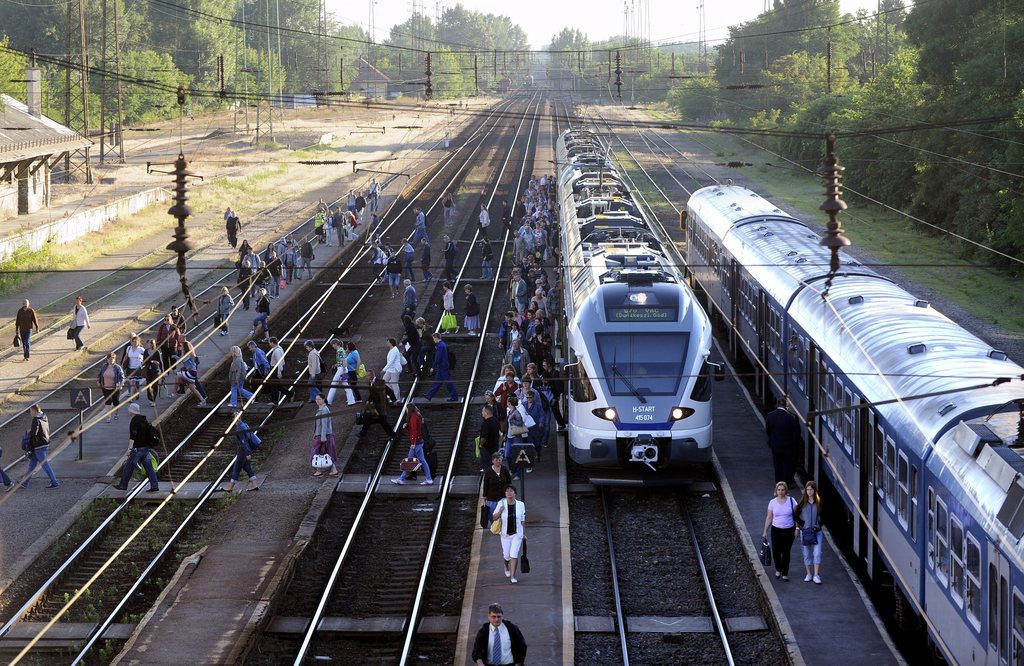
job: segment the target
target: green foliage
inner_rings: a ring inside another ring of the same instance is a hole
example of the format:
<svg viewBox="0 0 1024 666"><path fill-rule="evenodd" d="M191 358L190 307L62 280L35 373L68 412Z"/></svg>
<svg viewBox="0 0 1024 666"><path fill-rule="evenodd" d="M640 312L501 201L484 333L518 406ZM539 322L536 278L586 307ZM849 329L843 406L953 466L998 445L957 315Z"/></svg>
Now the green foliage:
<svg viewBox="0 0 1024 666"><path fill-rule="evenodd" d="M125 83L123 87L123 106L124 120L127 125L137 125L168 116L177 106L176 99L172 94L144 85ZM134 50L127 53L122 63L122 72L127 76L135 78L155 81L165 86L174 88L181 84L189 87L189 76L178 70L169 54L161 54L148 50Z"/></svg>

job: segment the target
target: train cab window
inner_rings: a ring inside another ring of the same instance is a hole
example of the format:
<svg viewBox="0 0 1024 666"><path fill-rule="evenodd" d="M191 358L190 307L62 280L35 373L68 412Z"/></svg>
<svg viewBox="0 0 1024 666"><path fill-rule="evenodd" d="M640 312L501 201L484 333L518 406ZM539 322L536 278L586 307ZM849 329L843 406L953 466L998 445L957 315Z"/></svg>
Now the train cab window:
<svg viewBox="0 0 1024 666"><path fill-rule="evenodd" d="M950 563L949 588L954 602L959 606L963 607L964 581L964 529L960 520L954 516L950 516L950 539L949 543Z"/></svg>
<svg viewBox="0 0 1024 666"><path fill-rule="evenodd" d="M886 503L890 510L895 510L896 488L896 453L895 444L892 438L887 437L885 441L885 495Z"/></svg>
<svg viewBox="0 0 1024 666"><path fill-rule="evenodd" d="M936 571L936 576L941 585L945 585L948 581L948 516L946 506L941 499L937 499L936 506L936 542L935 549Z"/></svg>
<svg viewBox="0 0 1024 666"><path fill-rule="evenodd" d="M581 361L568 367L568 373L573 400L577 402L587 402L595 400L596 396L591 383L582 362Z"/></svg>
<svg viewBox="0 0 1024 666"><path fill-rule="evenodd" d="M926 536L927 542L927 561L928 567L934 569L935 563L936 535L935 495L933 489L929 487L927 493L927 532Z"/></svg>
<svg viewBox="0 0 1024 666"><path fill-rule="evenodd" d="M966 601L968 618L976 630L980 630L981 596L981 566L980 545L974 537L969 534L967 536L965 565Z"/></svg>

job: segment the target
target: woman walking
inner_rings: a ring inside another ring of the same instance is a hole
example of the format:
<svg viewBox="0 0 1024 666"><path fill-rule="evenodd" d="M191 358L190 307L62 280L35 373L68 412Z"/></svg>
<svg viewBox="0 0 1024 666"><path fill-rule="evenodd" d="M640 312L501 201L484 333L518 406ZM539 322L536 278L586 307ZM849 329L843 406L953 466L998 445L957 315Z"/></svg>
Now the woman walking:
<svg viewBox="0 0 1024 666"><path fill-rule="evenodd" d="M424 451L424 440L422 432L422 415L418 407L410 403L409 417L406 426L410 442L410 447L408 457L418 459L427 479L419 485L433 485L433 479L432 472L426 459ZM390 480L394 485L404 485L409 473L403 471L400 476Z"/></svg>
<svg viewBox="0 0 1024 666"><path fill-rule="evenodd" d="M332 418L323 393L317 393L315 400L317 408L314 421L314 436L310 454L312 462L313 456L326 453L330 456L331 464L328 476L338 476L339 473L336 466L337 456L333 434ZM321 469L315 469L313 476L320 477L325 474Z"/></svg>
<svg viewBox="0 0 1024 666"><path fill-rule="evenodd" d="M398 342L393 338L387 338L387 354L386 363L382 370L382 375L383 379L394 394L393 404L401 401L401 394L399 380L401 376L402 368L406 363L405 359L398 348Z"/></svg>
<svg viewBox="0 0 1024 666"><path fill-rule="evenodd" d="M796 509L796 503L788 494L788 486L785 482L781 481L775 485L775 497L769 503L763 533L763 538L768 539L770 529L771 547L776 570L775 577L784 581L788 581L791 550L796 531L795 513Z"/></svg>
<svg viewBox="0 0 1024 666"><path fill-rule="evenodd" d="M150 406L155 406L159 391L159 379L163 369L161 358L155 339L148 339L144 360L147 397L148 397Z"/></svg>
<svg viewBox="0 0 1024 666"><path fill-rule="evenodd" d="M120 393L124 383L125 377L122 367L117 363L116 352L112 351L107 354L106 359L100 369L97 379L99 386L103 392L105 400L104 404L111 407L107 414L106 422L110 423L112 418L118 419L117 408L120 402Z"/></svg>
<svg viewBox="0 0 1024 666"><path fill-rule="evenodd" d="M244 387L246 376L248 369L242 355L240 347L236 345L230 348L231 362L229 369L230 401L229 407L233 408L237 408L239 395L246 401L254 395Z"/></svg>
<svg viewBox="0 0 1024 666"><path fill-rule="evenodd" d="M526 511L525 503L516 499L516 489L514 485L508 484L505 489L505 498L500 501L492 516L494 520L501 519L501 528L500 532L505 576L509 578L512 584L518 583L516 572L523 542L525 538L523 523L525 519Z"/></svg>
<svg viewBox="0 0 1024 666"><path fill-rule="evenodd" d="M410 316L407 315L403 317L404 336L402 341L407 345L405 353L406 364L404 364L407 372L414 375L418 375L418 364L420 356L421 342L421 335Z"/></svg>
<svg viewBox="0 0 1024 666"><path fill-rule="evenodd" d="M464 289L465 295L465 310L464 325L470 335L477 335L480 328L480 306L473 292L472 286L467 284Z"/></svg>
<svg viewBox="0 0 1024 666"><path fill-rule="evenodd" d="M230 295L230 291L228 287L222 287L221 293L218 299L217 306L217 312L215 316L215 327L220 326L220 336L228 336L228 319L235 305L234 301Z"/></svg>
<svg viewBox="0 0 1024 666"><path fill-rule="evenodd" d="M349 341L346 346L348 353L346 357L346 365L348 372L348 381L350 390L355 402L361 402L362 398L357 386L358 374L361 364L361 357L354 342Z"/></svg>
<svg viewBox="0 0 1024 666"><path fill-rule="evenodd" d="M84 296L78 295L75 299L75 305L72 312L72 319L71 334L76 346L76 351L82 349L84 345L80 337L83 328L92 328L87 309L84 305Z"/></svg>
<svg viewBox="0 0 1024 666"><path fill-rule="evenodd" d="M801 542L803 558L806 571L804 582L813 582L817 584L821 584L820 570L822 551L823 534L821 529L820 500L816 483L809 480L805 485L801 499L796 508L796 517L800 526Z"/></svg>
<svg viewBox="0 0 1024 666"><path fill-rule="evenodd" d="M269 325L268 320L270 312L270 306L268 294L266 288L260 288L258 292L258 298L256 306L257 316L253 321L252 329L249 336L255 339L257 327L261 327L263 334L263 342L269 341Z"/></svg>
<svg viewBox="0 0 1024 666"><path fill-rule="evenodd" d="M251 456L254 448L261 442L256 434L250 430L249 426L244 421L240 420L236 423L235 432L237 445L236 454L229 480L225 486L218 489L223 492L232 492L239 479L241 470L246 471L249 481L247 491L259 491L259 485L251 463Z"/></svg>

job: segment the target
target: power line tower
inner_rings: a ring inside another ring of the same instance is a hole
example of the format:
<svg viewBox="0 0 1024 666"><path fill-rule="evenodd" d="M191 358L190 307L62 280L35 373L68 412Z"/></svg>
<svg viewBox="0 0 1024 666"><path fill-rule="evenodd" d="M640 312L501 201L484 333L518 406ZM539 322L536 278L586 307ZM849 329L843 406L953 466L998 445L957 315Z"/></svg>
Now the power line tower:
<svg viewBox="0 0 1024 666"><path fill-rule="evenodd" d="M706 26L705 5L704 0L700 0L697 8L699 13L698 26L698 40L699 44L698 48L699 64L701 73L708 73L708 50L706 30Z"/></svg>
<svg viewBox="0 0 1024 666"><path fill-rule="evenodd" d="M67 5L65 40L65 111L64 124L88 139L89 131L88 90L88 53L86 46L85 0L71 0ZM83 177L86 183L92 183L92 177L89 146L81 149L68 152L65 156L64 167L66 181L71 182L75 176Z"/></svg>
<svg viewBox="0 0 1024 666"><path fill-rule="evenodd" d="M102 41L101 45L103 69L102 75L100 123L100 162L104 163L108 158L115 159L119 163L124 163L124 153L122 127L123 119L120 55L119 20L119 0L102 0ZM108 10L108 5L112 5L112 10Z"/></svg>

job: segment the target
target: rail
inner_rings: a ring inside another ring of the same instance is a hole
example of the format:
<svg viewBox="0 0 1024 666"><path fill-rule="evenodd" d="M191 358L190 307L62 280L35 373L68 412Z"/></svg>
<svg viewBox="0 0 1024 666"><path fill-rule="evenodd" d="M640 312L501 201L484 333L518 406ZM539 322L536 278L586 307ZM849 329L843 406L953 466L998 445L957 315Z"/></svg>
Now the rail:
<svg viewBox="0 0 1024 666"><path fill-rule="evenodd" d="M619 642L619 646L624 666L629 666L629 654L626 636L626 621L623 613L617 567L610 508L608 501L609 490L605 487L601 487L601 498L606 530L607 543L609 551L610 567L616 616L616 625Z"/></svg>
<svg viewBox="0 0 1024 666"><path fill-rule="evenodd" d="M734 660L726 631L725 625L718 610L714 594L702 555L698 538L690 515L686 505L685 499L680 498L680 508L686 523L693 545L697 563L699 567L705 592L708 599L714 626L724 650L728 666L735 666Z"/></svg>

